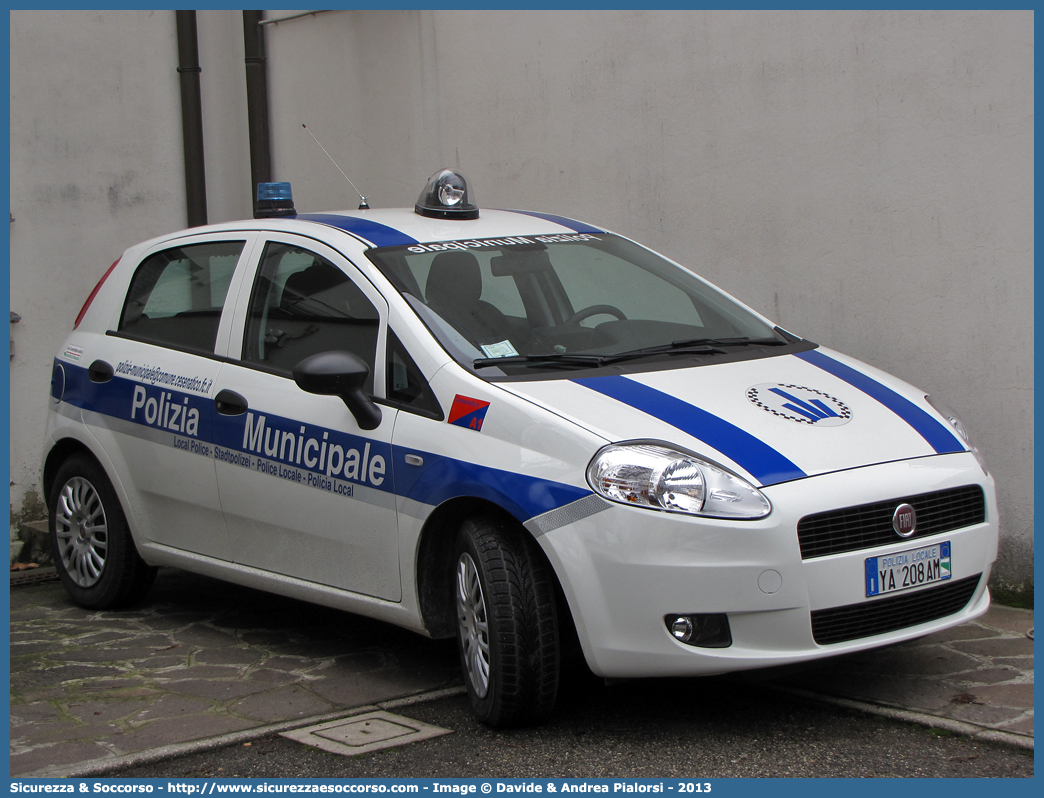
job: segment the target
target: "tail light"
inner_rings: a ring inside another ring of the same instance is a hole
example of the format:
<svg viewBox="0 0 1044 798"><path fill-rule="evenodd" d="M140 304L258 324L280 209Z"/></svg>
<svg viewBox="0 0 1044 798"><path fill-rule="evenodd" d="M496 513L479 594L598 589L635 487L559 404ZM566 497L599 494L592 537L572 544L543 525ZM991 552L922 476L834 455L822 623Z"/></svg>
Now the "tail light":
<svg viewBox="0 0 1044 798"><path fill-rule="evenodd" d="M103 284L120 260L121 259L117 259L107 270L95 286L89 295L79 312L76 318L73 329L77 328Z"/></svg>

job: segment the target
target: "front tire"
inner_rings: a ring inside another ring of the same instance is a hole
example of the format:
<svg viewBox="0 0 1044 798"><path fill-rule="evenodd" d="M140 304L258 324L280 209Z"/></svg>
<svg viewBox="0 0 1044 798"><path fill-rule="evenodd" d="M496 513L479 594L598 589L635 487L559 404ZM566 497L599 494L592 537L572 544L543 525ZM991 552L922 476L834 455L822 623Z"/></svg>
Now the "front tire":
<svg viewBox="0 0 1044 798"><path fill-rule="evenodd" d="M157 569L149 566L138 555L119 501L106 475L94 460L81 453L74 455L64 462L59 470L49 497L49 531L54 563L64 586L76 604L93 609L105 609L126 606L143 598L154 581Z"/></svg>
<svg viewBox="0 0 1044 798"><path fill-rule="evenodd" d="M455 603L458 621L458 646L471 707L478 720L496 728L543 722L550 714L556 700L560 668L559 639L554 589L550 569L536 545L526 533L496 519L482 518L466 520L458 533L455 562Z"/></svg>

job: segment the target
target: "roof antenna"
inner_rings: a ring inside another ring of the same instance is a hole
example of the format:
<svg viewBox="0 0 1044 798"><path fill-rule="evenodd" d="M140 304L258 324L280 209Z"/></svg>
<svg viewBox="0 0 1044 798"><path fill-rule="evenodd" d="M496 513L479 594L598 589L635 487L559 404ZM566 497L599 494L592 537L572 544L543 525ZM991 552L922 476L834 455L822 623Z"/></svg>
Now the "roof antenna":
<svg viewBox="0 0 1044 798"><path fill-rule="evenodd" d="M359 210L369 210L370 208L365 197L361 194L348 177L328 152L313 134L308 130L306 125L302 123L302 129L303 127L323 151L346 180L360 197L360 201Z"/></svg>

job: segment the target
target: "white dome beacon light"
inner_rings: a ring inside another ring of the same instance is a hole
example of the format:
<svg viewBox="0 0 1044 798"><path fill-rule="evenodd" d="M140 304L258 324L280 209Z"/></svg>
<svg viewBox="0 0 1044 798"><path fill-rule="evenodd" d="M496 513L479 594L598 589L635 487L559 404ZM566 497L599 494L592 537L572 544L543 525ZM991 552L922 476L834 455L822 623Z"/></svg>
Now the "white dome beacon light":
<svg viewBox="0 0 1044 798"><path fill-rule="evenodd" d="M466 181L462 175L450 169L442 169L432 176L418 198L414 212L429 218L470 220L479 218L479 208L471 202Z"/></svg>

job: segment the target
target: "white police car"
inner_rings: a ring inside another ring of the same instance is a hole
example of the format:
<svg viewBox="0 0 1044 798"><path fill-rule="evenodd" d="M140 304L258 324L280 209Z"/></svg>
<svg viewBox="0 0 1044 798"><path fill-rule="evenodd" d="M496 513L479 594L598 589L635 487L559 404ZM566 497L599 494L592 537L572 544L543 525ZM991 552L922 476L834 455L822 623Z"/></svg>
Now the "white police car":
<svg viewBox="0 0 1044 798"><path fill-rule="evenodd" d="M476 209L462 177L446 169L433 177L414 208L297 215L278 184L262 187L265 218L186 230L130 248L97 285L54 363L44 471L55 557L63 582L75 601L92 608L121 606L144 596L159 565L168 565L385 620L433 637L457 636L471 703L479 719L496 726L538 721L551 712L558 684L560 642L575 629L589 668L604 678L710 674L809 660L910 639L980 616L988 607L987 579L997 551L998 525L993 483L957 417L921 392L871 367L786 332L699 278L641 246L597 227L548 214Z"/></svg>

